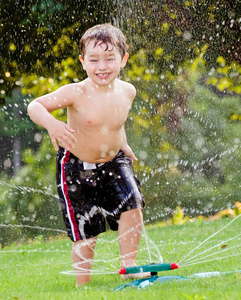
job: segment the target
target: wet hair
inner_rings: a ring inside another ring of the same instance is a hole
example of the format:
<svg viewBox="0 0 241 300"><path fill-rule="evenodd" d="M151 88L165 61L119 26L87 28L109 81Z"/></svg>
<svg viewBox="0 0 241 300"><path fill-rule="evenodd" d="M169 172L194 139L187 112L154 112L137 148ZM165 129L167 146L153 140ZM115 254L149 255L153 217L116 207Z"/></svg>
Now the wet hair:
<svg viewBox="0 0 241 300"><path fill-rule="evenodd" d="M127 51L126 39L121 30L108 23L104 24L100 24L90 28L86 31L80 40L80 54L83 58L86 53L86 48L90 41L95 40L94 47L100 42L106 44L106 48L105 51L109 50L110 51L113 49L109 49L108 44L109 43L118 49L120 53L122 58L123 58Z"/></svg>

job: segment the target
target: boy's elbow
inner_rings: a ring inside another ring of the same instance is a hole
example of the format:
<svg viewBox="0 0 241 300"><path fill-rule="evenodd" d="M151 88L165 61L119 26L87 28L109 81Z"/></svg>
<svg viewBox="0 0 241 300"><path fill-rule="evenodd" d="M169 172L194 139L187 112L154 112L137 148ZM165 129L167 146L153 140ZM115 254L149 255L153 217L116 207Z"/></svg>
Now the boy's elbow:
<svg viewBox="0 0 241 300"><path fill-rule="evenodd" d="M33 104L33 102L29 103L27 107L27 111L28 115L31 115Z"/></svg>
<svg viewBox="0 0 241 300"><path fill-rule="evenodd" d="M36 106L37 102L33 101L32 102L28 104L27 108L27 112L31 119L32 119L32 118L34 115L35 114L38 112L39 108L37 107Z"/></svg>

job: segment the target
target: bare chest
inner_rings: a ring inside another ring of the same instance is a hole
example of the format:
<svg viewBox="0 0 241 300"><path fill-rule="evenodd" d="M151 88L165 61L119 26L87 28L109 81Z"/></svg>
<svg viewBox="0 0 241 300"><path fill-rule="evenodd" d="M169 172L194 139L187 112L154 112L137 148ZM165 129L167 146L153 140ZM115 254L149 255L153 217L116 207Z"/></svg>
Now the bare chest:
<svg viewBox="0 0 241 300"><path fill-rule="evenodd" d="M74 120L75 124L82 127L86 128L101 128L101 129L105 128L109 130L117 130L122 127L126 120L128 115L129 109L130 109L128 105L125 100L117 99L90 99L87 101L83 101L80 103L78 103L73 107L69 109L69 117Z"/></svg>

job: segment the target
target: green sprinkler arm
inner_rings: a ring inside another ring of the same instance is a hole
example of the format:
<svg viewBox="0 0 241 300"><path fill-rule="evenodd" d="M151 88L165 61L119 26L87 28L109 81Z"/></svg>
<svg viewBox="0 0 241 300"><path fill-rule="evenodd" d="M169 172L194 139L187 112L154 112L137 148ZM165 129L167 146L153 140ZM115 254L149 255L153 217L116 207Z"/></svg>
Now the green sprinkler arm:
<svg viewBox="0 0 241 300"><path fill-rule="evenodd" d="M161 263L159 264L154 264L139 266L134 266L130 267L122 268L117 272L120 274L131 274L138 273L151 272L155 272L166 271L175 269L179 268L178 264L174 263Z"/></svg>

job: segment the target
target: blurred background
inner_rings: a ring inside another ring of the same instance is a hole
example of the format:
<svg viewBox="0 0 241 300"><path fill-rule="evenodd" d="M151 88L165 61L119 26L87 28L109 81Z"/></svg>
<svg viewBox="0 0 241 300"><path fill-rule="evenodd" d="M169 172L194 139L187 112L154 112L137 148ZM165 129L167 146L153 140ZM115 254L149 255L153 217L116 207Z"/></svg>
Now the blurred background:
<svg viewBox="0 0 241 300"><path fill-rule="evenodd" d="M35 125L29 118L26 111L28 103L35 98L55 90L63 85L83 80L86 76L80 65L78 45L82 34L90 27L100 23L111 23L121 29L127 38L130 56L127 65L120 75L122 79L131 83L137 88L137 96L135 100L126 125L128 141L139 160L133 164L134 170L142 184L142 189L146 200L145 223L161 221L170 217L177 206L182 207L184 213L190 216L204 215L209 216L222 209L234 207L235 202L240 201L241 174L240 170L241 162L241 22L241 1L219 0L184 1L166 0L161 1L105 0L97 1L57 0L16 0L0 1L0 42L1 46L0 61L0 215L0 244L4 246L14 242L23 242L40 235L46 237L64 229L56 193L55 174L55 151L45 130ZM56 118L66 121L66 112L63 108L53 113Z"/></svg>

